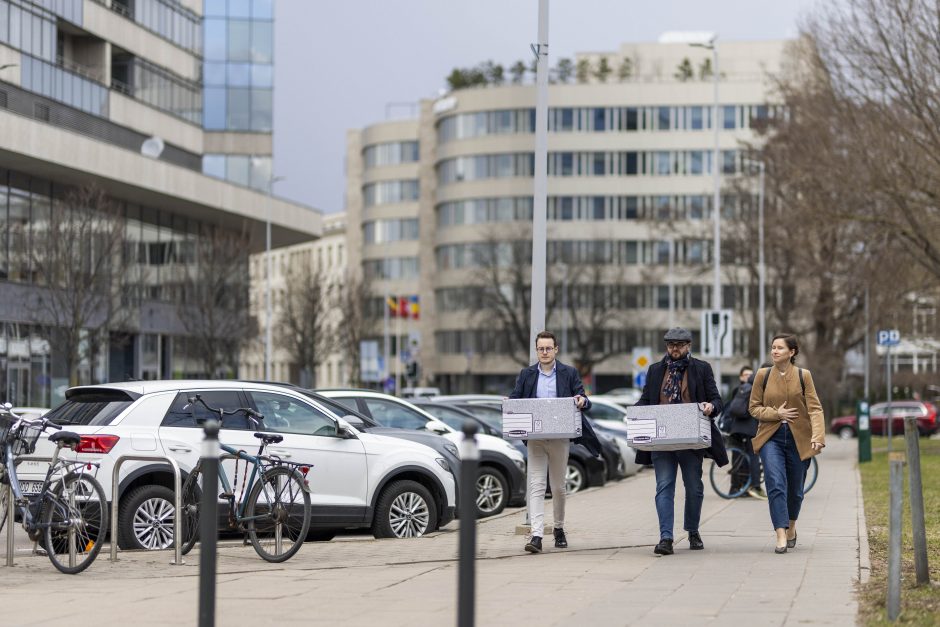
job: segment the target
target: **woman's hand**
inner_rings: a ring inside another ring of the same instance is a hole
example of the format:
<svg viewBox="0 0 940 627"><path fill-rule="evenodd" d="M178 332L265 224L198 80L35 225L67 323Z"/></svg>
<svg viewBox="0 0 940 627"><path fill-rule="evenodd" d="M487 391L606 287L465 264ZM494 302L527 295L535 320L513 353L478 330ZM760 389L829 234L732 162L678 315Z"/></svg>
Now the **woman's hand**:
<svg viewBox="0 0 940 627"><path fill-rule="evenodd" d="M811 446L813 451L817 453L821 451L825 446L825 444L818 442L813 441L815 442L811 442Z"/></svg>
<svg viewBox="0 0 940 627"><path fill-rule="evenodd" d="M778 417L782 423L792 423L792 421L798 417L798 412L797 408L786 408L786 401L777 408L776 409Z"/></svg>

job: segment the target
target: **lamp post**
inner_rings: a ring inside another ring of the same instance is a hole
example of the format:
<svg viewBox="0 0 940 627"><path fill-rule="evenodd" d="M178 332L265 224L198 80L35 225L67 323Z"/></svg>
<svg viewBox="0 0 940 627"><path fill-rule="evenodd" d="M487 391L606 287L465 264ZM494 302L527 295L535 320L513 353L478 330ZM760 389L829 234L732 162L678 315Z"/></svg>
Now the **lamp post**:
<svg viewBox="0 0 940 627"><path fill-rule="evenodd" d="M685 44L695 47L701 47L712 51L713 98L712 119L714 140L712 164L713 180L713 270L714 276L712 306L712 310L720 310L722 305L720 262L721 253L720 208L720 192L721 178L719 120L719 78L718 37L717 33L704 31L670 31L662 34L659 39L659 43L668 44ZM721 358L716 358L713 363L716 381L721 385Z"/></svg>
<svg viewBox="0 0 940 627"><path fill-rule="evenodd" d="M530 303L530 357L533 362L537 361L535 350L535 335L545 328L546 314L547 208L547 168L548 64L548 28L549 4L548 0L539 0L538 7L538 43L531 46L536 58L536 109L534 163L532 261Z"/></svg>
<svg viewBox="0 0 940 627"><path fill-rule="evenodd" d="M271 176L267 187L268 203L266 214L266 235L265 258L266 263L265 278L265 304L266 308L265 327L265 337L264 346L265 350L264 371L264 381L271 381L273 321L272 283L273 265L271 251L271 201L273 197L273 187L276 182L284 180L284 176Z"/></svg>
<svg viewBox="0 0 940 627"><path fill-rule="evenodd" d="M759 177L758 224L758 257L759 305L758 321L759 325L759 364L763 365L766 361L766 297L765 293L766 275L765 252L764 206L765 192L765 165L763 161L747 159L747 165L758 167Z"/></svg>

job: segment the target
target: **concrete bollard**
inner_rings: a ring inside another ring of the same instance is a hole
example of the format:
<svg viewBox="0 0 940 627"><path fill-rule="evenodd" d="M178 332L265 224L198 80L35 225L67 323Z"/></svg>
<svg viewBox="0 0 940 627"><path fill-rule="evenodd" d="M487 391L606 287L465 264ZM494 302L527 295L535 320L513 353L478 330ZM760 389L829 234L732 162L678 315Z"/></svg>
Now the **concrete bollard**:
<svg viewBox="0 0 940 627"><path fill-rule="evenodd" d="M926 535L925 516L919 446L919 431L916 417L905 417L905 438L907 450L908 476L916 579L917 585L929 584L929 572Z"/></svg>
<svg viewBox="0 0 940 627"><path fill-rule="evenodd" d="M199 523L200 527L199 613L198 620L199 627L214 627L215 622L217 549L218 521L218 485L220 450L218 436L221 422L213 419L206 421L204 428L205 436L200 464L203 478Z"/></svg>
<svg viewBox="0 0 940 627"><path fill-rule="evenodd" d="M458 627L472 627L475 622L475 569L476 547L476 482L478 470L479 451L475 438L478 427L475 422L469 420L464 422L462 429L465 436L460 443L461 468L460 474L459 535L458 606Z"/></svg>
<svg viewBox="0 0 940 627"><path fill-rule="evenodd" d="M889 621L893 622L897 619L900 612L901 590L902 517L903 501L903 469L904 463L903 454L897 453L890 456L890 467L889 488L890 494L889 517L888 563L887 615Z"/></svg>

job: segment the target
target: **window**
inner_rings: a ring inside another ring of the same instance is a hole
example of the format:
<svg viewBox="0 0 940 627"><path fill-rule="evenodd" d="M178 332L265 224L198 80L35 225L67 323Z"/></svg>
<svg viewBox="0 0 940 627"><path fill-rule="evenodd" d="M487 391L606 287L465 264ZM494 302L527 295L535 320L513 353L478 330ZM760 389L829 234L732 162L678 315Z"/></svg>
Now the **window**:
<svg viewBox="0 0 940 627"><path fill-rule="evenodd" d="M337 436L337 425L331 417L319 410L307 404L282 394L268 392L252 391L250 395L257 409L264 417L263 423L266 431L310 435Z"/></svg>
<svg viewBox="0 0 940 627"><path fill-rule="evenodd" d="M414 430L424 430L428 421L425 416L403 405L391 401L369 398L364 399L364 401L374 420L383 426Z"/></svg>
<svg viewBox="0 0 940 627"><path fill-rule="evenodd" d="M734 130L736 127L736 106L722 106L722 125L725 130Z"/></svg>
<svg viewBox="0 0 940 627"><path fill-rule="evenodd" d="M657 107L657 129L661 131L665 131L670 129L670 107Z"/></svg>
<svg viewBox="0 0 940 627"><path fill-rule="evenodd" d="M184 427L193 428L200 427L209 418L218 419L218 415L208 411L201 403L190 403L189 398L198 394L207 405L214 409L221 408L228 411L244 407L238 390L219 390L213 391L196 390L180 392L174 400L162 422L160 427ZM231 416L225 416L222 424L223 428L232 429L253 429L244 413Z"/></svg>
<svg viewBox="0 0 940 627"><path fill-rule="evenodd" d="M704 120L703 107L699 106L694 106L689 108L689 114L690 122L689 126L690 130L704 130Z"/></svg>
<svg viewBox="0 0 940 627"><path fill-rule="evenodd" d="M81 425L94 426L111 424L112 420L133 403L134 399L125 392L113 390L75 393L66 402L47 413L45 417L59 425Z"/></svg>

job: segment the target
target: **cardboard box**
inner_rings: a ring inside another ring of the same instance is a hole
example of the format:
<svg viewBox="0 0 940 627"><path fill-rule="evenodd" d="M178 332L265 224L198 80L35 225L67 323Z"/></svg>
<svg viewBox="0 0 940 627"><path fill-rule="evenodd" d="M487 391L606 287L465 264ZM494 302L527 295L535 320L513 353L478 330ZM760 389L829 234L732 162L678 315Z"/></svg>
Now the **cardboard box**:
<svg viewBox="0 0 940 627"><path fill-rule="evenodd" d="M518 399L505 399L502 404L502 429L504 437L512 439L568 439L581 437L581 413L572 397L564 398Z"/></svg>
<svg viewBox="0 0 940 627"><path fill-rule="evenodd" d="M708 448L711 444L711 420L700 411L697 403L638 406L627 407L624 419L627 429L627 436L630 446L636 449L651 451L664 451Z"/></svg>

